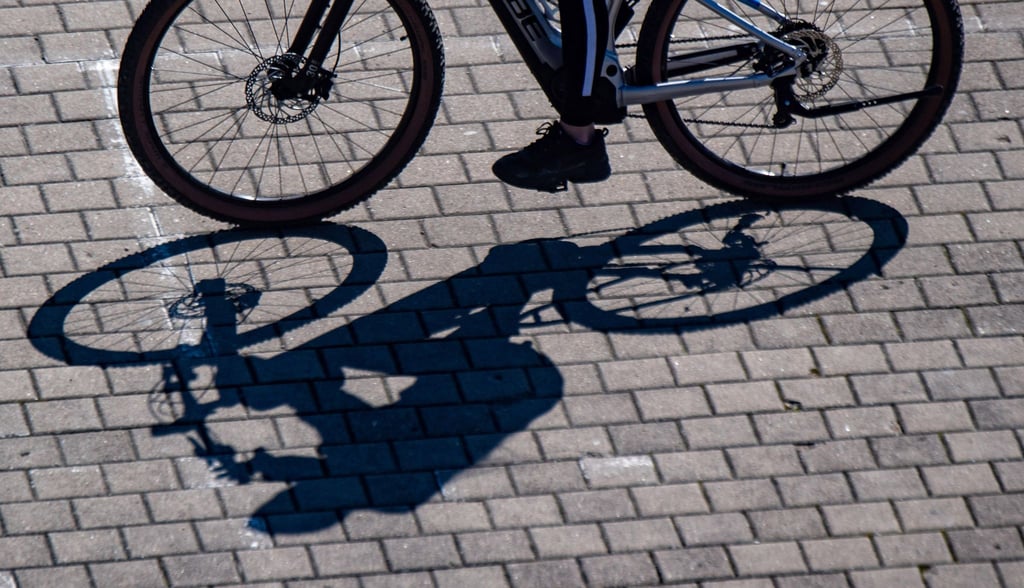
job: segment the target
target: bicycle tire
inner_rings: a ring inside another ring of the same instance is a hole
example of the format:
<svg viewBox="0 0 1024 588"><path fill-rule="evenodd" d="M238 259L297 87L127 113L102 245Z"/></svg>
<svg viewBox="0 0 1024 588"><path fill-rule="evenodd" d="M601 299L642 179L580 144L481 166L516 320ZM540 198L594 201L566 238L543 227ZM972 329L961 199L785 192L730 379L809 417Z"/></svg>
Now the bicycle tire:
<svg viewBox="0 0 1024 588"><path fill-rule="evenodd" d="M742 200L726 202L670 216L620 236L606 246L603 261L592 263L586 288L567 297L567 314L572 321L595 330L616 331L639 329L649 331L711 328L781 315L828 296L877 272L901 250L907 235L907 221L895 210L878 202L852 197L807 202ZM761 243L755 255L739 246L731 251L723 247L731 230L742 226L744 232ZM722 252L716 263L702 265L691 249ZM742 271L752 269L764 272L746 279Z"/></svg>
<svg viewBox="0 0 1024 588"><path fill-rule="evenodd" d="M327 218L370 197L400 173L424 142L438 110L443 86L444 58L439 28L425 0L369 0L355 4L324 63L337 74L327 99L276 99L270 91L268 67L280 62L302 15L291 11L298 5L249 0L223 3L219 0L154 0L143 10L125 45L118 83L119 112L126 141L145 173L174 200L206 216L241 225L297 224Z"/></svg>
<svg viewBox="0 0 1024 588"><path fill-rule="evenodd" d="M281 231L236 229L164 242L114 261L69 282L44 302L33 316L28 329L29 338L40 352L71 365L115 365L162 362L193 356L217 356L283 336L316 318L322 318L345 305L375 283L386 263L385 245L370 232L337 225L324 224ZM227 298L238 314L210 324L202 284L221 279ZM207 349L197 346L210 326L221 331ZM231 348L218 349L218 341Z"/></svg>
<svg viewBox="0 0 1024 588"><path fill-rule="evenodd" d="M938 86L938 93L822 118L805 118L795 114L795 123L785 128L763 128L774 123L775 91L769 87L690 97L644 105L644 113L656 137L678 163L701 180L726 191L747 197L808 198L846 194L888 174L916 152L937 126L955 95L963 60L963 22L955 0L898 0L870 4L864 0L833 0L825 6L805 0L786 0L774 3L783 14L800 22L789 33L776 33L797 46L823 48L820 61L806 77L798 76L794 87L799 103L809 109L907 94ZM724 20L698 3L685 0L654 0L644 21L639 38L637 73L641 84L667 81L667 60L685 45L703 50L737 45L737 28L726 28ZM719 77L755 74L756 55L742 62L682 76ZM753 21L771 32L780 28L761 15L743 11Z"/></svg>

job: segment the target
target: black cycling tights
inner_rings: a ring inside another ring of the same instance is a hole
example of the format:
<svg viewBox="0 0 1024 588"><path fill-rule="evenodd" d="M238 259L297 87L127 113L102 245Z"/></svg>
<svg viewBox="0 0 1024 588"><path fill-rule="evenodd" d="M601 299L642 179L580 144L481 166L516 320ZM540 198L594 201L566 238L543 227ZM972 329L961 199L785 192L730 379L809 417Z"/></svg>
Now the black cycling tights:
<svg viewBox="0 0 1024 588"><path fill-rule="evenodd" d="M597 110L597 102L594 96L594 90L598 80L608 42L608 12L604 0L559 0L562 32L563 56L566 80L566 94L563 104L557 105L562 121L569 125L584 126L594 123Z"/></svg>

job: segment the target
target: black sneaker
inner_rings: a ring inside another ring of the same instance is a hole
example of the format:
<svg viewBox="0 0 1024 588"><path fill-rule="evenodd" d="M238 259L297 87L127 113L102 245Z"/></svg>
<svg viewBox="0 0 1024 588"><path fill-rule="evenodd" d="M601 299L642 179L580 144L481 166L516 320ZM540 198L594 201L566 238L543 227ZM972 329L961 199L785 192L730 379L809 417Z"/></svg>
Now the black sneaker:
<svg viewBox="0 0 1024 588"><path fill-rule="evenodd" d="M608 129L599 129L589 145L580 145L564 131L558 121L544 124L536 130L541 138L517 152L504 156L493 164L492 171L502 181L513 186L547 192L567 190L567 182L582 183L603 181L610 176L611 172L604 139Z"/></svg>

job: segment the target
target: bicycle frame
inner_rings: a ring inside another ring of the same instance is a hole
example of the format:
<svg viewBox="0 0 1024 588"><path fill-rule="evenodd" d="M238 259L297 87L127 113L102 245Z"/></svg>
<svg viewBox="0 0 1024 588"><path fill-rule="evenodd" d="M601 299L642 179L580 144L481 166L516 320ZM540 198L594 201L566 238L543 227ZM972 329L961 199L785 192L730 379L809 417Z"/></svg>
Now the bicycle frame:
<svg viewBox="0 0 1024 588"><path fill-rule="evenodd" d="M630 84L624 77L615 48L615 38L609 38L600 75L614 86L616 106L624 107L707 93L722 93L735 90L769 86L777 79L794 75L807 56L802 50L781 40L714 0L690 0L698 2L746 32L758 43L773 48L793 60L787 67L771 74L762 73L724 78L698 78L639 86ZM555 102L555 79L562 65L561 34L552 24L537 0L490 0L490 4L533 75L550 99ZM292 55L306 55L309 44L313 44L298 80L306 80L306 85L299 91L307 91L322 79L332 76L321 67L333 40L340 30L345 16L354 4L353 0L312 0L288 51ZM698 52L686 58L685 67L691 69L741 57L743 53L738 49L734 51L719 51L702 54ZM761 13L779 24L787 22L787 18L759 0L735 0ZM609 31L616 31L615 25L625 0L609 0Z"/></svg>
<svg viewBox="0 0 1024 588"><path fill-rule="evenodd" d="M615 39L610 37L600 75L610 81L616 89L616 100L619 107L643 104L699 94L728 92L734 90L768 86L778 78L795 75L798 68L806 59L806 54L800 49L782 41L714 0L690 0L698 2L737 26L762 43L792 58L793 63L779 72L726 78L699 78L639 86L633 85L624 79L615 48ZM490 0L491 5L528 67L551 99L553 90L552 81L561 65L561 34L551 24L536 0ZM787 18L759 0L735 0L754 9L780 24L786 22ZM737 57L738 53L731 56L724 56L720 53L697 55L686 65L697 67L722 61L723 57ZM615 31L615 23L624 0L609 0L609 31Z"/></svg>

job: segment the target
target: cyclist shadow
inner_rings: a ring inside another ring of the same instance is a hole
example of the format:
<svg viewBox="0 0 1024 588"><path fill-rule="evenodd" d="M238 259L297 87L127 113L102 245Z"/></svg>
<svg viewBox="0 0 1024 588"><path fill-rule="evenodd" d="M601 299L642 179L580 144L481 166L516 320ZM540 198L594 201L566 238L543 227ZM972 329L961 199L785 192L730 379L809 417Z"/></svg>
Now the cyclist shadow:
<svg viewBox="0 0 1024 588"><path fill-rule="evenodd" d="M341 523L350 539L374 533L402 533L403 521L380 522L372 513L408 513L427 503L514 493L504 469L466 471L476 466L542 463L545 454L531 435L509 438L534 428L570 426L556 409L565 389L558 366L529 343L529 334L587 329L596 331L675 332L764 319L829 295L878 271L905 244L906 221L892 208L863 199L843 199L809 208L836 218L856 219L870 237L857 237L856 254L823 259L805 248L818 240L835 252L838 240L852 231L815 232L816 218L793 222L809 205L771 208L748 202L727 203L676 215L593 246L566 240L536 240L494 247L480 264L273 356L240 353L238 320L261 303L261 289L216 278L198 281L187 295L205 316L202 338L188 353L164 360L166 378L152 396L166 407L174 421L152 427L153 436L183 435L223 485L263 484L264 499L250 511L249 526L275 534L312 533ZM35 317L29 333L38 348L69 363L100 363L94 358L58 350L45 326L48 310L81 301L87 294L75 281L46 302ZM797 243L764 222L768 215L790 220ZM351 255L379 258L382 252L373 245ZM767 277L790 271L796 275L773 285ZM198 373L212 366L213 380L204 384ZM666 289L653 297L647 286L654 281ZM724 309L717 300L726 295L734 304ZM362 276L371 283L384 267ZM128 364L115 360L102 363L109 368Z"/></svg>

